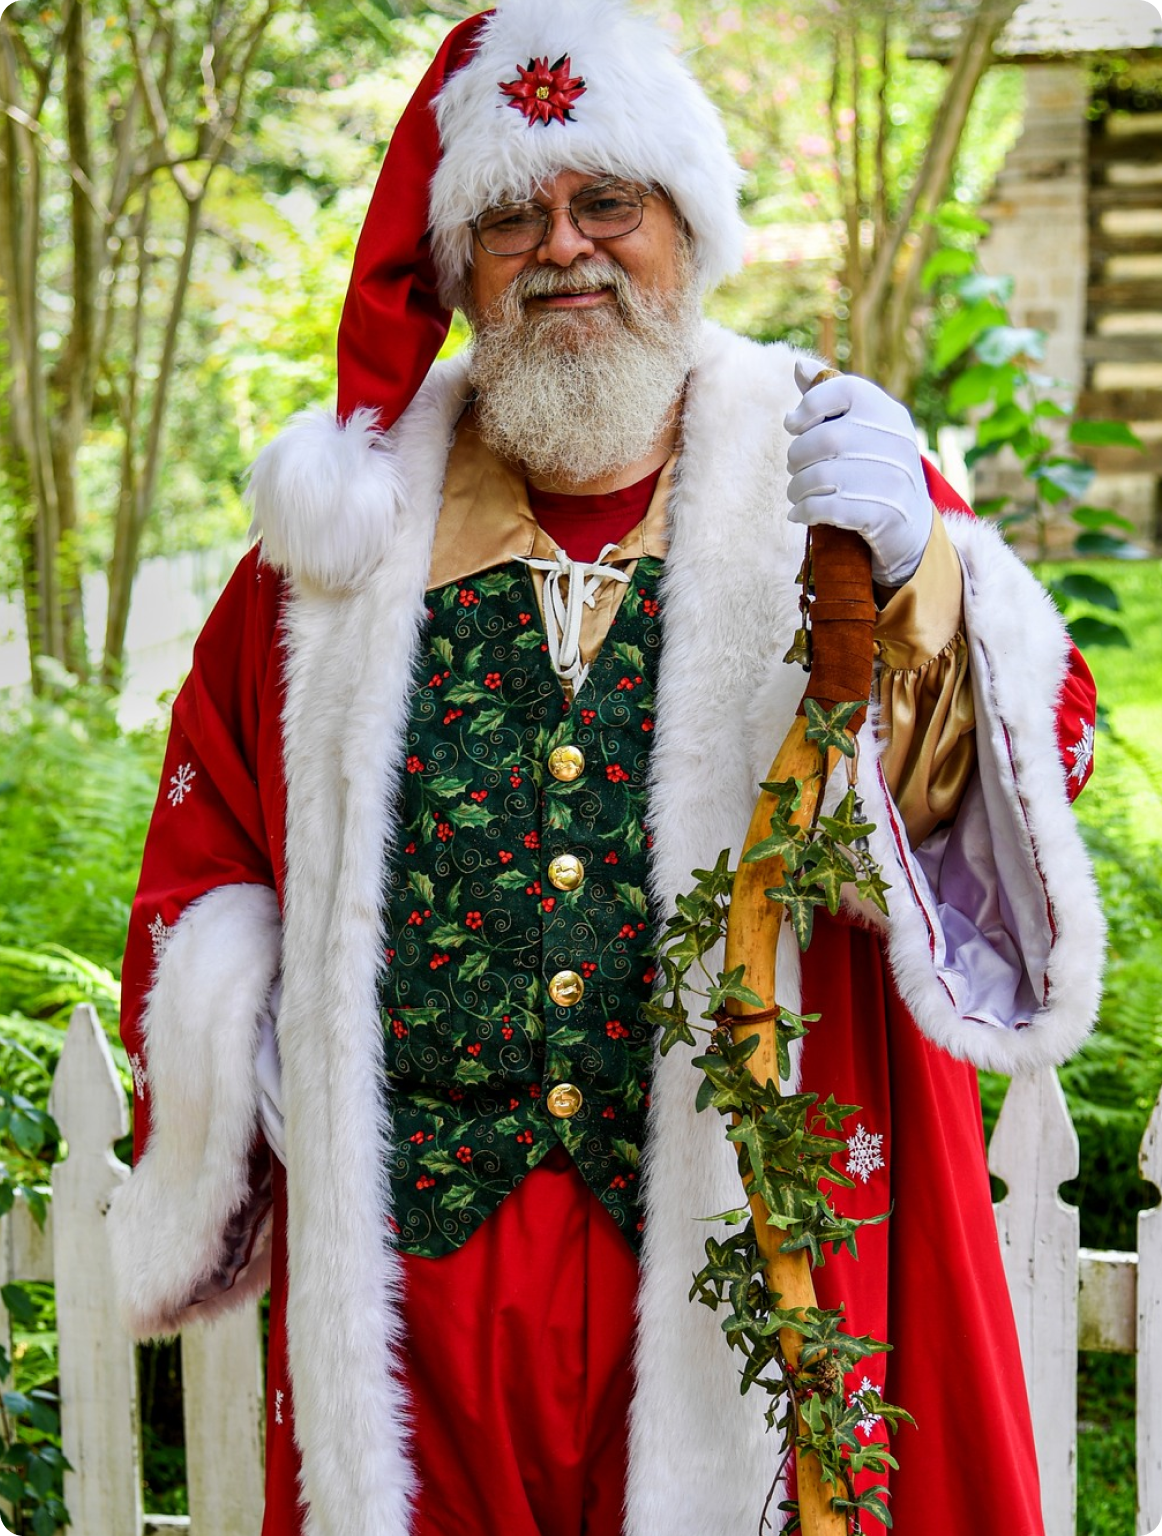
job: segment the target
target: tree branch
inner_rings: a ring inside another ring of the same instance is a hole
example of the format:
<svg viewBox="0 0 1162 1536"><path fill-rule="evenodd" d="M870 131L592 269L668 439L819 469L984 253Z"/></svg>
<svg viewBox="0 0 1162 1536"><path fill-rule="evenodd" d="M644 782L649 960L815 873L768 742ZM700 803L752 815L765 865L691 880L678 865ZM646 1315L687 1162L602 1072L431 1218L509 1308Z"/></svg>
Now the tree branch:
<svg viewBox="0 0 1162 1536"><path fill-rule="evenodd" d="M113 215L83 167L76 162L63 142L52 138L40 123L21 108L6 100L0 102L0 112L18 124L42 143L49 158L61 166L88 200L93 210L104 225L110 225L113 221Z"/></svg>
<svg viewBox="0 0 1162 1536"><path fill-rule="evenodd" d="M933 125L924 159L902 210L869 273L864 291L868 305L873 308L882 303L906 240L916 220L931 218L947 190L960 140L978 82L991 61L993 44L1016 9L1020 0L981 0L959 41L947 84Z"/></svg>
<svg viewBox="0 0 1162 1536"><path fill-rule="evenodd" d="M166 163L180 192L187 202L198 200L205 190L186 173L181 162L168 156L168 141L170 126L165 104L147 48L142 45L142 28L131 12L129 31L136 69L156 148L166 157ZM159 18L157 27L148 41L151 48L159 29L166 40L168 52L172 47L172 37Z"/></svg>

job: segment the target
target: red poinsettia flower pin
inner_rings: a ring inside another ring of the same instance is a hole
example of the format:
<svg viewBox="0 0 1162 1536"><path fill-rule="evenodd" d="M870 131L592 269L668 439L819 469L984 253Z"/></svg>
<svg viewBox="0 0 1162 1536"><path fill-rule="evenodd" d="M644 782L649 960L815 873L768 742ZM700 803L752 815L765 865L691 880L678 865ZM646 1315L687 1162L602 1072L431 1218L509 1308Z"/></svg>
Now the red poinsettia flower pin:
<svg viewBox="0 0 1162 1536"><path fill-rule="evenodd" d="M563 123L572 119L572 105L586 89L584 78L570 75L571 58L566 54L550 66L547 59L530 58L527 69L517 65L519 79L500 83L500 90L510 98L509 105L521 111L530 125L537 122L547 125L552 119Z"/></svg>

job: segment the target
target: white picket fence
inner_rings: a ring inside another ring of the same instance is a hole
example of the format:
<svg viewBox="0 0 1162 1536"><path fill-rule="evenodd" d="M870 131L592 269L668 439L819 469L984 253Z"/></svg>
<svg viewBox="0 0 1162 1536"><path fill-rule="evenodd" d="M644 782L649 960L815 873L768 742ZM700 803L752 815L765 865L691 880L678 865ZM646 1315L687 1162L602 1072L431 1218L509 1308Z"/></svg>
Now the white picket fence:
<svg viewBox="0 0 1162 1536"><path fill-rule="evenodd" d="M95 1011L81 1006L73 1015L54 1082L50 1104L67 1144L67 1158L53 1170L52 1218L42 1233L20 1205L0 1223L0 1285L16 1280L53 1282L56 1287L64 1450L74 1470L66 1476L65 1495L75 1536L142 1536L181 1529L193 1536L258 1536L262 1519L263 1406L258 1310L252 1309L182 1336L182 1369L190 1517L164 1517L143 1513L136 1351L117 1323L103 1225L111 1196L129 1172L113 1155L112 1144L127 1131L125 1100ZM989 1166L1008 1188L996 1216L1019 1329L1038 1445L1047 1536L1071 1536L1076 1527L1076 1347L1137 1354L1137 1533L1162 1536L1162 1208L1140 1214L1138 1255L1080 1250L1078 1213L1060 1200L1058 1188L1078 1173L1078 1144L1056 1076L1051 1071L1012 1083L992 1140ZM1141 1146L1140 1169L1146 1183L1162 1189L1162 1095ZM0 1343L7 1343L8 1317L0 1307Z"/></svg>

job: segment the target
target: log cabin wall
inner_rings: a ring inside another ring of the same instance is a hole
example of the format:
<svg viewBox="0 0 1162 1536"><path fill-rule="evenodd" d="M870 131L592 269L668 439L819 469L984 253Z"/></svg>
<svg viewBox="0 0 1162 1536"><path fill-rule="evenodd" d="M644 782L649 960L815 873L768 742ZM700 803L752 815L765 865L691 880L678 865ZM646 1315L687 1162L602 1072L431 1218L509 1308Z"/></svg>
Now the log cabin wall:
<svg viewBox="0 0 1162 1536"><path fill-rule="evenodd" d="M1016 279L1011 311L1015 323L1047 332L1045 372L1059 382L1058 399L1086 418L1127 420L1147 444L1146 454L1120 448L1085 451L1100 472L1087 499L1095 505L1111 506L1133 521L1139 544L1158 553L1162 546L1162 66L1138 53L1133 86L1097 85L1089 57L1022 59L1026 96L1025 122L983 212L993 228L979 248L984 270ZM976 498L1019 494L1022 481L1016 462L1001 455L976 467ZM1053 553L1067 554L1077 527L1065 520L1050 539Z"/></svg>
<svg viewBox="0 0 1162 1536"><path fill-rule="evenodd" d="M1083 416L1129 421L1147 447L1144 454L1125 449L1094 450L1091 458L1112 488L1121 487L1134 501L1134 520L1155 548L1162 548L1162 193L1162 73L1152 81L1100 85L1092 100L1089 130L1087 194L1088 244L1087 310L1080 405Z"/></svg>

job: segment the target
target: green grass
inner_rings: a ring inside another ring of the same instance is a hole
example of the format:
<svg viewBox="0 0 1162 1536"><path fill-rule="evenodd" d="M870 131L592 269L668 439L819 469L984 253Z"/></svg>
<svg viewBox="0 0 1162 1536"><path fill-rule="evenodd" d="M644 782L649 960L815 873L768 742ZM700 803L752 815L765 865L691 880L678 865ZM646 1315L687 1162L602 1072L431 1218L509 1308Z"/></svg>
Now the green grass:
<svg viewBox="0 0 1162 1536"><path fill-rule="evenodd" d="M1130 1536L1135 1528L1136 1509L1134 1359L1128 1356L1085 1353L1079 1356L1078 1401L1078 1467L1077 1536Z"/></svg>

